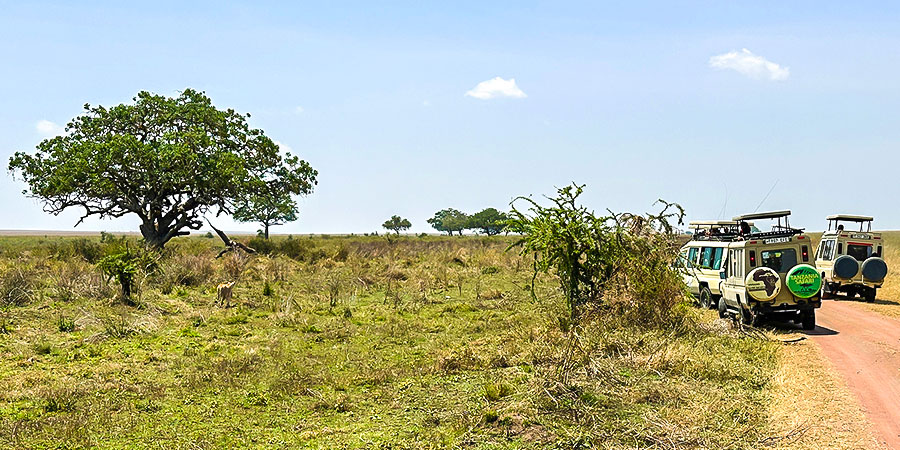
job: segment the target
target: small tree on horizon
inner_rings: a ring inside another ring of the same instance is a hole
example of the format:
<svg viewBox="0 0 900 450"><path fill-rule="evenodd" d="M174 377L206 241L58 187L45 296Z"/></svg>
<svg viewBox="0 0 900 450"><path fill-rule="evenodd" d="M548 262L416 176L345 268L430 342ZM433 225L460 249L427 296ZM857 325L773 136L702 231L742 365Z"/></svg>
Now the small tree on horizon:
<svg viewBox="0 0 900 450"><path fill-rule="evenodd" d="M234 214L235 219L242 222L259 222L262 226L261 234L265 239L269 239L269 228L298 220L298 209L296 201L292 198L291 193L286 187L275 181L270 181L261 194L253 194L246 197L239 202Z"/></svg>
<svg viewBox="0 0 900 450"><path fill-rule="evenodd" d="M439 232L446 232L452 236L454 232L458 232L461 236L463 230L467 228L467 224L469 219L468 215L462 212L452 208L449 208L436 212L434 216L426 221Z"/></svg>
<svg viewBox="0 0 900 450"><path fill-rule="evenodd" d="M411 222L408 220L397 215L393 215L390 219L384 222L382 226L386 229L390 231L394 231L398 236L401 231L408 230L411 226Z"/></svg>
<svg viewBox="0 0 900 450"><path fill-rule="evenodd" d="M479 212L470 216L467 224L467 228L476 230L489 236L493 236L505 231L506 223L509 218L507 214L499 211L494 208L487 208Z"/></svg>

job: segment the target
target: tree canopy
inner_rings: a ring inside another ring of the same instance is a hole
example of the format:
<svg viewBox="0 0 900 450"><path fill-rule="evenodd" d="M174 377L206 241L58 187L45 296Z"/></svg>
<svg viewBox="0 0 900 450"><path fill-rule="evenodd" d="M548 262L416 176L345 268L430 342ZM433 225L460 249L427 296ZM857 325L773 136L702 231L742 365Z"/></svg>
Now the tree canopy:
<svg viewBox="0 0 900 450"><path fill-rule="evenodd" d="M66 134L42 141L34 154L16 152L9 160L9 170L23 179L29 187L24 194L42 200L46 212L58 214L70 207L83 208L83 214L76 226L88 217L113 218L135 213L141 220L140 230L146 242L155 247L161 247L172 238L200 228L205 213L231 214L239 203L266 194L272 183L289 196L312 193L318 173L306 162L293 155L281 153L277 145L260 130L249 128L246 116L229 109L217 109L203 92L187 89L176 97L166 97L141 91L132 103L109 107L84 105L85 112L67 124Z"/></svg>
<svg viewBox="0 0 900 450"><path fill-rule="evenodd" d="M384 222L382 226L386 229L394 232L398 234L402 231L408 230L411 226L411 222L408 220L397 215L393 215L390 219Z"/></svg>
<svg viewBox="0 0 900 450"><path fill-rule="evenodd" d="M467 228L468 216L464 213L452 208L437 211L434 216L426 221L439 232L446 232L450 235L457 231L461 236L463 230Z"/></svg>
<svg viewBox="0 0 900 450"><path fill-rule="evenodd" d="M298 212L297 204L286 187L282 183L274 182L268 182L262 193L254 193L240 200L234 212L234 219L243 222L258 222L263 226L262 233L264 238L268 240L270 227L279 225L297 220Z"/></svg>
<svg viewBox="0 0 900 450"><path fill-rule="evenodd" d="M470 216L466 228L471 229L475 229L482 233L486 234L490 236L496 235L504 231L509 216L505 213L501 212L494 208L487 208Z"/></svg>

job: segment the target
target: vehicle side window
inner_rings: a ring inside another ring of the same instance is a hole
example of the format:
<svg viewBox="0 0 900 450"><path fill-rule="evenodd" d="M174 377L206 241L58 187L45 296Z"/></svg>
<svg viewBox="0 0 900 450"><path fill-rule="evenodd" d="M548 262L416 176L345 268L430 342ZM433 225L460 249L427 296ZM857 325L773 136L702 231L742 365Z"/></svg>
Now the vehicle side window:
<svg viewBox="0 0 900 450"><path fill-rule="evenodd" d="M834 256L834 248L835 240L827 240L823 242L822 255L822 259L827 260L832 260Z"/></svg>
<svg viewBox="0 0 900 450"><path fill-rule="evenodd" d="M697 263L698 252L699 248L695 247L690 247L688 255L688 259L692 266L696 265Z"/></svg>
<svg viewBox="0 0 900 450"><path fill-rule="evenodd" d="M700 260L700 264L699 264L701 268L708 269L712 268L713 252L714 248L710 247L703 247L702 250Z"/></svg>
<svg viewBox="0 0 900 450"><path fill-rule="evenodd" d="M714 270L718 270L722 268L722 255L725 251L723 247L713 248L712 263L710 265Z"/></svg>

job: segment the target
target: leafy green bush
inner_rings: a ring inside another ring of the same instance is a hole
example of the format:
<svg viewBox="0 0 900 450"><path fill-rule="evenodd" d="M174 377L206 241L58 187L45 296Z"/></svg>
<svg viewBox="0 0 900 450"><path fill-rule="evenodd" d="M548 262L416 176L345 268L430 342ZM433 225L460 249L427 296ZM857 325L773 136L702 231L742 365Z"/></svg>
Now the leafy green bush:
<svg viewBox="0 0 900 450"><path fill-rule="evenodd" d="M76 325L74 320L68 317L60 316L57 320L57 327L60 332L70 332L75 331Z"/></svg>
<svg viewBox="0 0 900 450"><path fill-rule="evenodd" d="M551 206L546 208L527 196L514 199L507 229L522 236L511 247L519 247L522 254L534 254L535 260L534 273L552 273L558 277L571 319L575 322L586 307L611 307L628 323L651 325L670 324L675 316L679 317L677 306L684 301L684 284L673 264L678 253L677 238L670 220L682 224L684 213L680 206L659 200L663 207L659 214L638 215L626 213L597 216L577 201L584 186L576 184L558 189ZM515 206L516 201L526 202L529 206L524 212Z"/></svg>

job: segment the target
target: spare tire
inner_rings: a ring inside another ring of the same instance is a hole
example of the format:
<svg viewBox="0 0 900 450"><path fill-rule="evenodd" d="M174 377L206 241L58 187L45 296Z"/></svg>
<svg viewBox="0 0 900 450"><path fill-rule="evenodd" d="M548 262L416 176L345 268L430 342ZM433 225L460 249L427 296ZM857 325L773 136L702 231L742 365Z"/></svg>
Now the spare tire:
<svg viewBox="0 0 900 450"><path fill-rule="evenodd" d="M859 271L859 264L856 259L848 255L842 255L835 260L833 268L833 276L840 278L850 279L857 275Z"/></svg>
<svg viewBox="0 0 900 450"><path fill-rule="evenodd" d="M820 292L822 284L822 279L815 267L807 264L800 264L791 269L785 276L785 284L792 294L800 298L809 298L814 296Z"/></svg>
<svg viewBox="0 0 900 450"><path fill-rule="evenodd" d="M885 261L879 257L870 257L864 261L861 266L862 273L865 280L877 282L884 280L888 271Z"/></svg>
<svg viewBox="0 0 900 450"><path fill-rule="evenodd" d="M772 300L779 294L781 287L781 280L777 272L770 268L766 267L759 267L749 272L745 279L745 286L750 296L757 300L764 301Z"/></svg>

